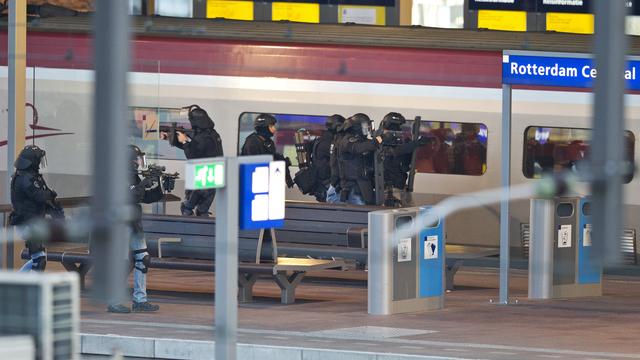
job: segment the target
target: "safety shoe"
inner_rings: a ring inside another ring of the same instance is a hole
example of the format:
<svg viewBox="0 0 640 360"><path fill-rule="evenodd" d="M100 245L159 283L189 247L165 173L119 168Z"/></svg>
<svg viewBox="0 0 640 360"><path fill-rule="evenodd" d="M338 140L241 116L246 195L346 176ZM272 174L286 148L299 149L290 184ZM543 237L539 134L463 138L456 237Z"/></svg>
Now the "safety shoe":
<svg viewBox="0 0 640 360"><path fill-rule="evenodd" d="M187 206L185 202L182 202L180 207L181 213L184 216L193 216L194 214L193 210L187 207Z"/></svg>
<svg viewBox="0 0 640 360"><path fill-rule="evenodd" d="M132 308L133 312L154 312L159 310L159 306L148 302L135 302L134 300Z"/></svg>
<svg viewBox="0 0 640 360"><path fill-rule="evenodd" d="M131 313L131 309L121 304L116 304L118 305L109 305L107 309L108 312L115 313Z"/></svg>

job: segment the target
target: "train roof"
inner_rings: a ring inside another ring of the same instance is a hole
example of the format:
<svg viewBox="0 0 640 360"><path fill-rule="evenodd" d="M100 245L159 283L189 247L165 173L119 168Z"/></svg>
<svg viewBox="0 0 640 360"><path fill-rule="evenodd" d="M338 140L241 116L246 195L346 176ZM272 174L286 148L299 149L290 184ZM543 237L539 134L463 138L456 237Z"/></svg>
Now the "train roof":
<svg viewBox="0 0 640 360"><path fill-rule="evenodd" d="M585 35L545 32L510 32L500 31L429 28L416 26L406 27L357 25L353 24L311 24L282 21L278 22L238 21L219 19L192 19L161 17L133 17L133 32L135 36L142 36L239 41L252 41L286 43L299 43L333 45L345 45L375 47L390 47L432 49L473 50L496 51L509 50L525 50L586 53L591 52L592 35ZM91 33L91 16L78 16L35 19L29 22L28 31L59 33ZM640 55L640 37L631 36L629 55ZM2 22L7 23L6 17Z"/></svg>

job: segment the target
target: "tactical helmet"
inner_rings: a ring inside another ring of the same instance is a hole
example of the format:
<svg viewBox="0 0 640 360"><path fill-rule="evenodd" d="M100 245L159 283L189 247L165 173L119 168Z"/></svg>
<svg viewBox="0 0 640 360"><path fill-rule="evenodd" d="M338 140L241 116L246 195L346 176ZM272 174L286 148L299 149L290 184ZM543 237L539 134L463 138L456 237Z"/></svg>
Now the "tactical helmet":
<svg viewBox="0 0 640 360"><path fill-rule="evenodd" d="M190 105L188 113L188 118L191 124L192 128L206 129L209 128L213 129L215 125L213 121L209 116L205 110L201 108L197 105Z"/></svg>
<svg viewBox="0 0 640 360"><path fill-rule="evenodd" d="M338 114L335 114L328 117L327 117L325 125L328 130L334 133L336 133L345 121L344 117Z"/></svg>
<svg viewBox="0 0 640 360"><path fill-rule="evenodd" d="M391 112L385 115L381 123L381 128L384 130L399 131L401 126L405 124L406 120L402 114L395 112Z"/></svg>
<svg viewBox="0 0 640 360"><path fill-rule="evenodd" d="M254 119L254 123L253 124L255 129L262 128L268 128L268 127L276 124L277 120L273 115L269 114L260 114Z"/></svg>
<svg viewBox="0 0 640 360"><path fill-rule="evenodd" d="M351 132L355 134L360 134L364 136L368 136L371 131L371 121L369 117L365 114L361 113L357 113L349 118L345 120L345 121L342 127L342 131L347 131Z"/></svg>
<svg viewBox="0 0 640 360"><path fill-rule="evenodd" d="M142 168L146 167L146 155L138 146L134 145L128 145L129 151L129 158L133 166L133 164L135 164L135 168L142 167Z"/></svg>
<svg viewBox="0 0 640 360"><path fill-rule="evenodd" d="M46 156L46 152L35 145L28 145L21 151L18 157L14 163L14 167L19 170L25 170L31 168L38 169L40 165L41 159Z"/></svg>

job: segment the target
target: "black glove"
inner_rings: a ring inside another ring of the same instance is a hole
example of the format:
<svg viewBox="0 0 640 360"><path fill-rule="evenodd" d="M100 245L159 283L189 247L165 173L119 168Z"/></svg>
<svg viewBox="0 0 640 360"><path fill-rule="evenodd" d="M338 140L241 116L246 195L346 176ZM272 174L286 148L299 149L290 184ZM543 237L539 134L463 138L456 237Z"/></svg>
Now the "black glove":
<svg viewBox="0 0 640 360"><path fill-rule="evenodd" d="M416 140L417 145L420 146L426 145L431 140L428 138L423 136L419 136Z"/></svg>
<svg viewBox="0 0 640 360"><path fill-rule="evenodd" d="M145 188L151 188L157 180L155 177L146 177L142 179L140 185L141 185Z"/></svg>
<svg viewBox="0 0 640 360"><path fill-rule="evenodd" d="M57 198L57 193L53 190L50 189L50 197L52 200Z"/></svg>

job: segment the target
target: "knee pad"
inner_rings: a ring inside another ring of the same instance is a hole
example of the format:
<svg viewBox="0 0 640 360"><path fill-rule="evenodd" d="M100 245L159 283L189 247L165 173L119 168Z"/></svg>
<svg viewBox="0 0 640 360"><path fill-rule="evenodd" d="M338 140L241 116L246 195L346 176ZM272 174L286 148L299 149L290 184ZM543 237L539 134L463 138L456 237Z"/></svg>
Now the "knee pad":
<svg viewBox="0 0 640 360"><path fill-rule="evenodd" d="M137 250L133 252L134 256L134 268L139 271L145 274L147 273L149 268L150 262L150 256L148 253L146 248L144 249ZM142 259L137 259L136 254L140 254L144 253L144 255Z"/></svg>
<svg viewBox="0 0 640 360"><path fill-rule="evenodd" d="M33 261L32 262L32 266L31 270L35 271L39 271L41 272L45 271L47 260L46 256L42 256L31 260Z"/></svg>

